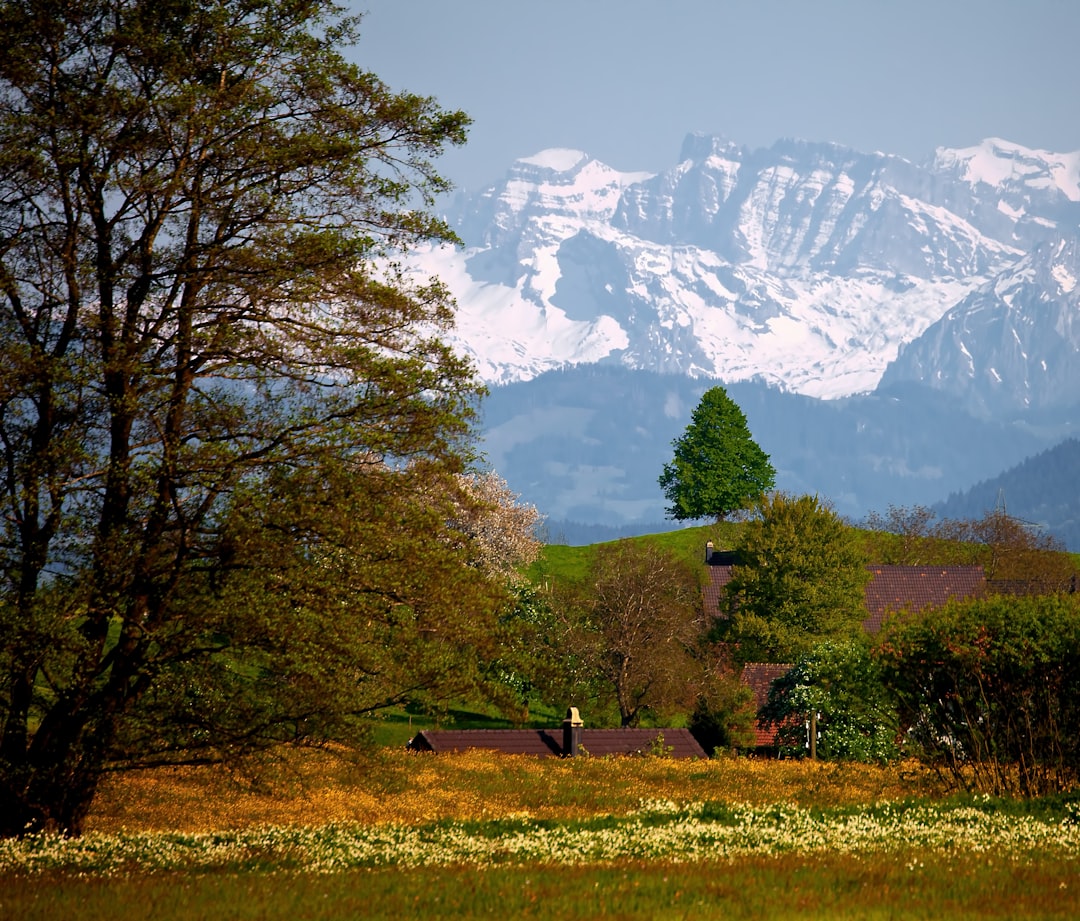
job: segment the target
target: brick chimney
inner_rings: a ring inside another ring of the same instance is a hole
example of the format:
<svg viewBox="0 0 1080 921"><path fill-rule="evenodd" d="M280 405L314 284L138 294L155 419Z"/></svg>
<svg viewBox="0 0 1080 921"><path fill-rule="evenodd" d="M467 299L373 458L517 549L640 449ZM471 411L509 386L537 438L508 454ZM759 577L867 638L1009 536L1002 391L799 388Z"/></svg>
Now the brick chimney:
<svg viewBox="0 0 1080 921"><path fill-rule="evenodd" d="M565 718L562 724L563 730L563 757L578 757L582 736L583 722L576 707L569 707Z"/></svg>

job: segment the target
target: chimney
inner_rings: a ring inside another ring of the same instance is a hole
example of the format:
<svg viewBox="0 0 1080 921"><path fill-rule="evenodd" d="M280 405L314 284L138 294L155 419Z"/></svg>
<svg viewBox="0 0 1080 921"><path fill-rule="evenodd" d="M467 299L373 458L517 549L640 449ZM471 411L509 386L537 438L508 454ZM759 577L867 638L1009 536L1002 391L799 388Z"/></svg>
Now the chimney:
<svg viewBox="0 0 1080 921"><path fill-rule="evenodd" d="M583 723L576 707L568 707L567 715L562 724L563 730L563 757L574 757L578 756L581 744Z"/></svg>
<svg viewBox="0 0 1080 921"><path fill-rule="evenodd" d="M706 565L711 564L714 551L714 543L710 540L706 542L705 555L705 561Z"/></svg>

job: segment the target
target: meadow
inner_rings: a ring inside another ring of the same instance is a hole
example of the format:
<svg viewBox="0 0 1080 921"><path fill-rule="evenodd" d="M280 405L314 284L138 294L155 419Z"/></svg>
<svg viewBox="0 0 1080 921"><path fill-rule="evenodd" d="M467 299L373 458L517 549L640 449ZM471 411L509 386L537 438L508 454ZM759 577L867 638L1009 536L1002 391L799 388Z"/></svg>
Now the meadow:
<svg viewBox="0 0 1080 921"><path fill-rule="evenodd" d="M559 760L476 752L434 756L387 750L360 758L334 752L293 754L259 782L205 768L128 775L109 782L81 839L42 836L0 843L0 918L408 918L436 912L453 917L671 918L1072 918L1080 916L1080 797L1019 801L945 795L931 774L915 764L880 766L737 758L687 762L655 757Z"/></svg>

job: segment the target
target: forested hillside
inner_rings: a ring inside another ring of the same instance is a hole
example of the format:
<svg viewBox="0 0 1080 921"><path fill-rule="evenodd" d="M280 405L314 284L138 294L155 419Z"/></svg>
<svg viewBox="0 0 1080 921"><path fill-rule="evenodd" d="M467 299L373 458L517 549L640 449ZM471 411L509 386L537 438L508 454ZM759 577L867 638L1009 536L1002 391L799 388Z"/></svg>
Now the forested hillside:
<svg viewBox="0 0 1080 921"><path fill-rule="evenodd" d="M612 365L553 371L526 382L492 388L482 407L483 449L494 469L547 519L548 538L555 543L584 544L663 529L665 501L657 479L672 456L672 441L684 430L701 395L718 381L627 370ZM759 381L723 385L746 416L751 434L776 467L776 488L796 494L816 494L831 501L842 515L854 521L893 505L929 507L1054 445L1070 432L1063 419L1048 419L1037 429L996 420L977 419L941 400L931 389L914 386L897 387L889 392L825 401L777 390Z"/></svg>
<svg viewBox="0 0 1080 921"><path fill-rule="evenodd" d="M1055 446L1030 457L996 477L982 481L964 492L951 494L948 499L933 506L934 511L942 518L973 519L1002 503L1010 515L1044 528L1062 541L1070 551L1080 552L1080 490L1076 487L1080 471L1080 439L1070 438Z"/></svg>

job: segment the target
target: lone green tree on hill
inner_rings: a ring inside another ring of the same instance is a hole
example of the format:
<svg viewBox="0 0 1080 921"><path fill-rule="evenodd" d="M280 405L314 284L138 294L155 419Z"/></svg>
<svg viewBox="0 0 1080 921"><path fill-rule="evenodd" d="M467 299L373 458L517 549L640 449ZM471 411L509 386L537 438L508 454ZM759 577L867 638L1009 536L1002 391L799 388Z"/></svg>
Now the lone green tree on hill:
<svg viewBox="0 0 1080 921"><path fill-rule="evenodd" d="M713 517L719 520L748 505L773 488L775 481L775 471L767 454L753 440L744 414L722 387L716 386L706 391L692 415L691 422L682 436L672 442L675 450L673 460L664 466L659 482L670 505L666 509L668 517L679 521Z"/></svg>

